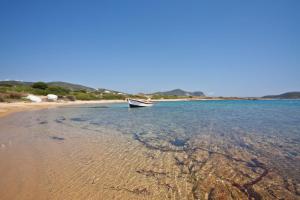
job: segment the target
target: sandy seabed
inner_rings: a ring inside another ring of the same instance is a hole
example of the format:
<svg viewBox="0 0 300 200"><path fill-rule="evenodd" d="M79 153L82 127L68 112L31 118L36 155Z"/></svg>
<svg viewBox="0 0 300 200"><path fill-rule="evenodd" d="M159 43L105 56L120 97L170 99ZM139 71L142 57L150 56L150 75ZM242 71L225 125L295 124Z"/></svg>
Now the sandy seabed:
<svg viewBox="0 0 300 200"><path fill-rule="evenodd" d="M133 141L131 137L124 135L119 132L110 130L99 130L95 131L79 129L74 127L58 123L45 124L46 122L40 122L38 113L45 112L49 109L57 109L61 106L84 104L107 103L119 103L125 101L75 101L77 102L55 103L48 102L38 103L22 103L0 104L0 150L0 195L1 199L19 200L34 199L150 199L167 199L171 198L168 188L162 187L157 183L156 179L149 179L147 173L160 173L160 169L169 168L171 155L162 155L158 152L151 155L152 159L146 159L149 153L140 143ZM153 157L159 157L160 162L154 161Z"/></svg>
<svg viewBox="0 0 300 200"><path fill-rule="evenodd" d="M13 113L22 111L35 110L43 109L52 108L63 106L73 105L92 104L96 104L115 103L123 103L126 101L122 100L110 100L86 101L82 101L76 100L78 101L73 101L53 102L47 102L35 103L25 102L5 103L0 103L0 117L2 117L10 114Z"/></svg>
<svg viewBox="0 0 300 200"><path fill-rule="evenodd" d="M84 131L73 127L66 127L58 123L50 128L46 129L44 124L39 125L35 123L35 112L26 112L22 113L17 113L1 119L0 126L1 149L0 150L0 195L1 199L117 199L147 199L149 191L155 191L151 196L157 199L165 199L165 191L157 187L157 183L149 181L146 176L135 173L141 168L145 169L152 164L150 160L145 159L145 152L138 143L134 143L127 137L117 132L112 131L108 134L99 130L96 133L88 130ZM21 124L25 118L27 123L29 118L32 118L32 123ZM164 166L167 162L167 158L158 165Z"/></svg>
<svg viewBox="0 0 300 200"><path fill-rule="evenodd" d="M161 144L167 140L157 141L155 137L139 134L133 135L127 135L115 130L100 127L96 129L74 126L58 114L57 103L44 104L24 107L17 109L11 108L12 112L23 110L28 111L16 113L0 118L0 199L18 200L39 199L177 199L298 199L299 183L281 176L275 171L267 167L261 162L268 163L268 158L261 158L257 161L251 151L240 151L236 148L230 148L223 152L218 149L208 150L207 146L213 146L220 143L224 146L235 143L228 138L221 140L213 135L195 138L188 149ZM257 144L254 139L245 138L252 147L259 145L261 150L270 144L264 140ZM294 168L290 177L297 176L299 169ZM32 112L32 108L36 109L45 108L51 108L51 112L46 109ZM271 147L270 155L276 155L275 147Z"/></svg>

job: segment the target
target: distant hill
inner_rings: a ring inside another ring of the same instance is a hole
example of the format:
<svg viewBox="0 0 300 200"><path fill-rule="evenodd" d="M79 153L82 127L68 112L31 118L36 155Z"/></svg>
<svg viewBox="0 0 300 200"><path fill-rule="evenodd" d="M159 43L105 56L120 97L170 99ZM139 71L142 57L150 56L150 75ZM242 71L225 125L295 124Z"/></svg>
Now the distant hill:
<svg viewBox="0 0 300 200"><path fill-rule="evenodd" d="M205 96L203 92L199 91L192 92L181 90L183 89L174 89L174 90L162 92L157 92L152 94L155 95L160 95L175 96Z"/></svg>
<svg viewBox="0 0 300 200"><path fill-rule="evenodd" d="M261 98L265 98L280 99L300 99L300 92L286 92L288 93L284 93L279 95L270 95L264 96Z"/></svg>
<svg viewBox="0 0 300 200"><path fill-rule="evenodd" d="M21 85L31 85L35 82L28 82L18 81L10 80L8 81L0 81L0 86L6 86Z"/></svg>
<svg viewBox="0 0 300 200"><path fill-rule="evenodd" d="M66 88L72 91L81 90L91 91L95 91L96 89L89 87L77 84L74 84L65 82L61 82L57 81L59 82L45 82L50 86L59 86L65 88ZM15 81L11 80L13 81L0 81L0 86L7 86L12 85L10 86L17 85L25 85L29 86L33 84L35 82L27 82L19 81Z"/></svg>
<svg viewBox="0 0 300 200"><path fill-rule="evenodd" d="M83 90L91 92L97 91L98 92L109 94L125 94L127 93L117 92L119 91L110 90L103 88L96 89L91 87L89 87L82 85L65 82L57 81L55 82L44 82L48 84L46 85L53 86L60 86L60 87L68 89L72 91L76 91ZM177 96L182 97L187 96L196 96L200 97L201 96L205 96L203 92L199 91L192 92L181 90L183 89L174 89L174 90L162 92L157 92L149 95L173 96ZM35 83L33 82L28 82L9 80L11 81L0 81L0 86L18 86L22 85L26 86L30 86Z"/></svg>
<svg viewBox="0 0 300 200"><path fill-rule="evenodd" d="M70 90L74 91L79 90L94 91L97 89L93 88L77 84L70 83L66 82L48 82L46 83L50 86L58 86L69 89Z"/></svg>

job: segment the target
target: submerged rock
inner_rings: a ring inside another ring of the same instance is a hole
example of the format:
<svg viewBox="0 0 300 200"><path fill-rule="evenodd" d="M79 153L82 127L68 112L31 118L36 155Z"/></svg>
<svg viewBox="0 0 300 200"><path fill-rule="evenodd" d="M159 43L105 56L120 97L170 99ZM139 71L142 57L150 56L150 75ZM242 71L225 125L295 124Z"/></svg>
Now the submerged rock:
<svg viewBox="0 0 300 200"><path fill-rule="evenodd" d="M169 143L173 144L172 145L180 147L185 145L186 144L186 140L182 139L179 139L177 138Z"/></svg>

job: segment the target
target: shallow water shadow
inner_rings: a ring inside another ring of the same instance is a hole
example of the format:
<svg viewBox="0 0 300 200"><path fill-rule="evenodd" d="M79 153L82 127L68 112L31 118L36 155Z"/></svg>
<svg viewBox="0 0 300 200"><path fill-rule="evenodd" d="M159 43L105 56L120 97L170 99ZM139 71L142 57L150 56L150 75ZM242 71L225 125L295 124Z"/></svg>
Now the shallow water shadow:
<svg viewBox="0 0 300 200"><path fill-rule="evenodd" d="M169 142L173 145L179 147L185 146L185 145L187 141L188 140L180 139L176 138L175 140Z"/></svg>
<svg viewBox="0 0 300 200"><path fill-rule="evenodd" d="M63 123L64 120L65 122L66 118L64 117L60 117L56 119L55 118L55 122L59 123Z"/></svg>
<svg viewBox="0 0 300 200"><path fill-rule="evenodd" d="M65 140L65 138L56 136L50 136L51 139L55 140L59 140L60 141Z"/></svg>
<svg viewBox="0 0 300 200"><path fill-rule="evenodd" d="M65 109L68 108L74 109L75 108L81 108L79 109L86 108L100 109L107 108L111 108L108 106L83 106L79 107L75 106L77 107L73 106L75 107L65 107Z"/></svg>
<svg viewBox="0 0 300 200"><path fill-rule="evenodd" d="M80 117L76 117L74 118L70 118L71 121L82 122L87 121L87 119L79 118Z"/></svg>

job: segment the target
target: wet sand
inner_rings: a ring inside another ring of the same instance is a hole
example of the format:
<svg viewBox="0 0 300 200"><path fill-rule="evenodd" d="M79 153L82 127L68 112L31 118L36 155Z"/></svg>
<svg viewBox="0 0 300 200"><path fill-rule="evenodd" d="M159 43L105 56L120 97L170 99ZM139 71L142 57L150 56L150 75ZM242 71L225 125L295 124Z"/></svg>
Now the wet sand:
<svg viewBox="0 0 300 200"><path fill-rule="evenodd" d="M76 105L93 104L97 104L118 103L124 103L127 101L123 100L93 100L85 101L75 100L77 101L72 101L52 102L47 102L35 103L25 102L5 103L0 103L0 117L2 117L8 115L12 113L24 111L35 110L53 108L63 106ZM214 99L196 98L190 99L192 98L188 98L186 99L161 99L151 100L154 102L170 102L185 101L198 100L196 101L215 100L221 100L219 99Z"/></svg>
<svg viewBox="0 0 300 200"><path fill-rule="evenodd" d="M122 103L126 101L122 100L99 100L97 101L74 101L54 102L48 102L34 103L26 102L6 103L0 103L0 117L2 117L8 115L12 113L24 111L33 110L45 109L49 108L53 108L61 106L75 105L86 104L96 104L115 103Z"/></svg>
<svg viewBox="0 0 300 200"><path fill-rule="evenodd" d="M156 191L153 197L160 199L164 199L164 193L162 189L158 188L154 181L146 181L145 177L136 173L136 170L149 166L151 161L141 162L144 158L144 151L140 149L140 144L117 132L110 132L109 134L99 131L95 132L86 130L79 130L73 127L66 127L58 123L54 128L42 130L36 122L34 112L18 113L1 119L0 138L1 138L0 161L0 193L1 199L135 199L147 199L149 191ZM32 124L16 126L25 118L32 118Z"/></svg>

